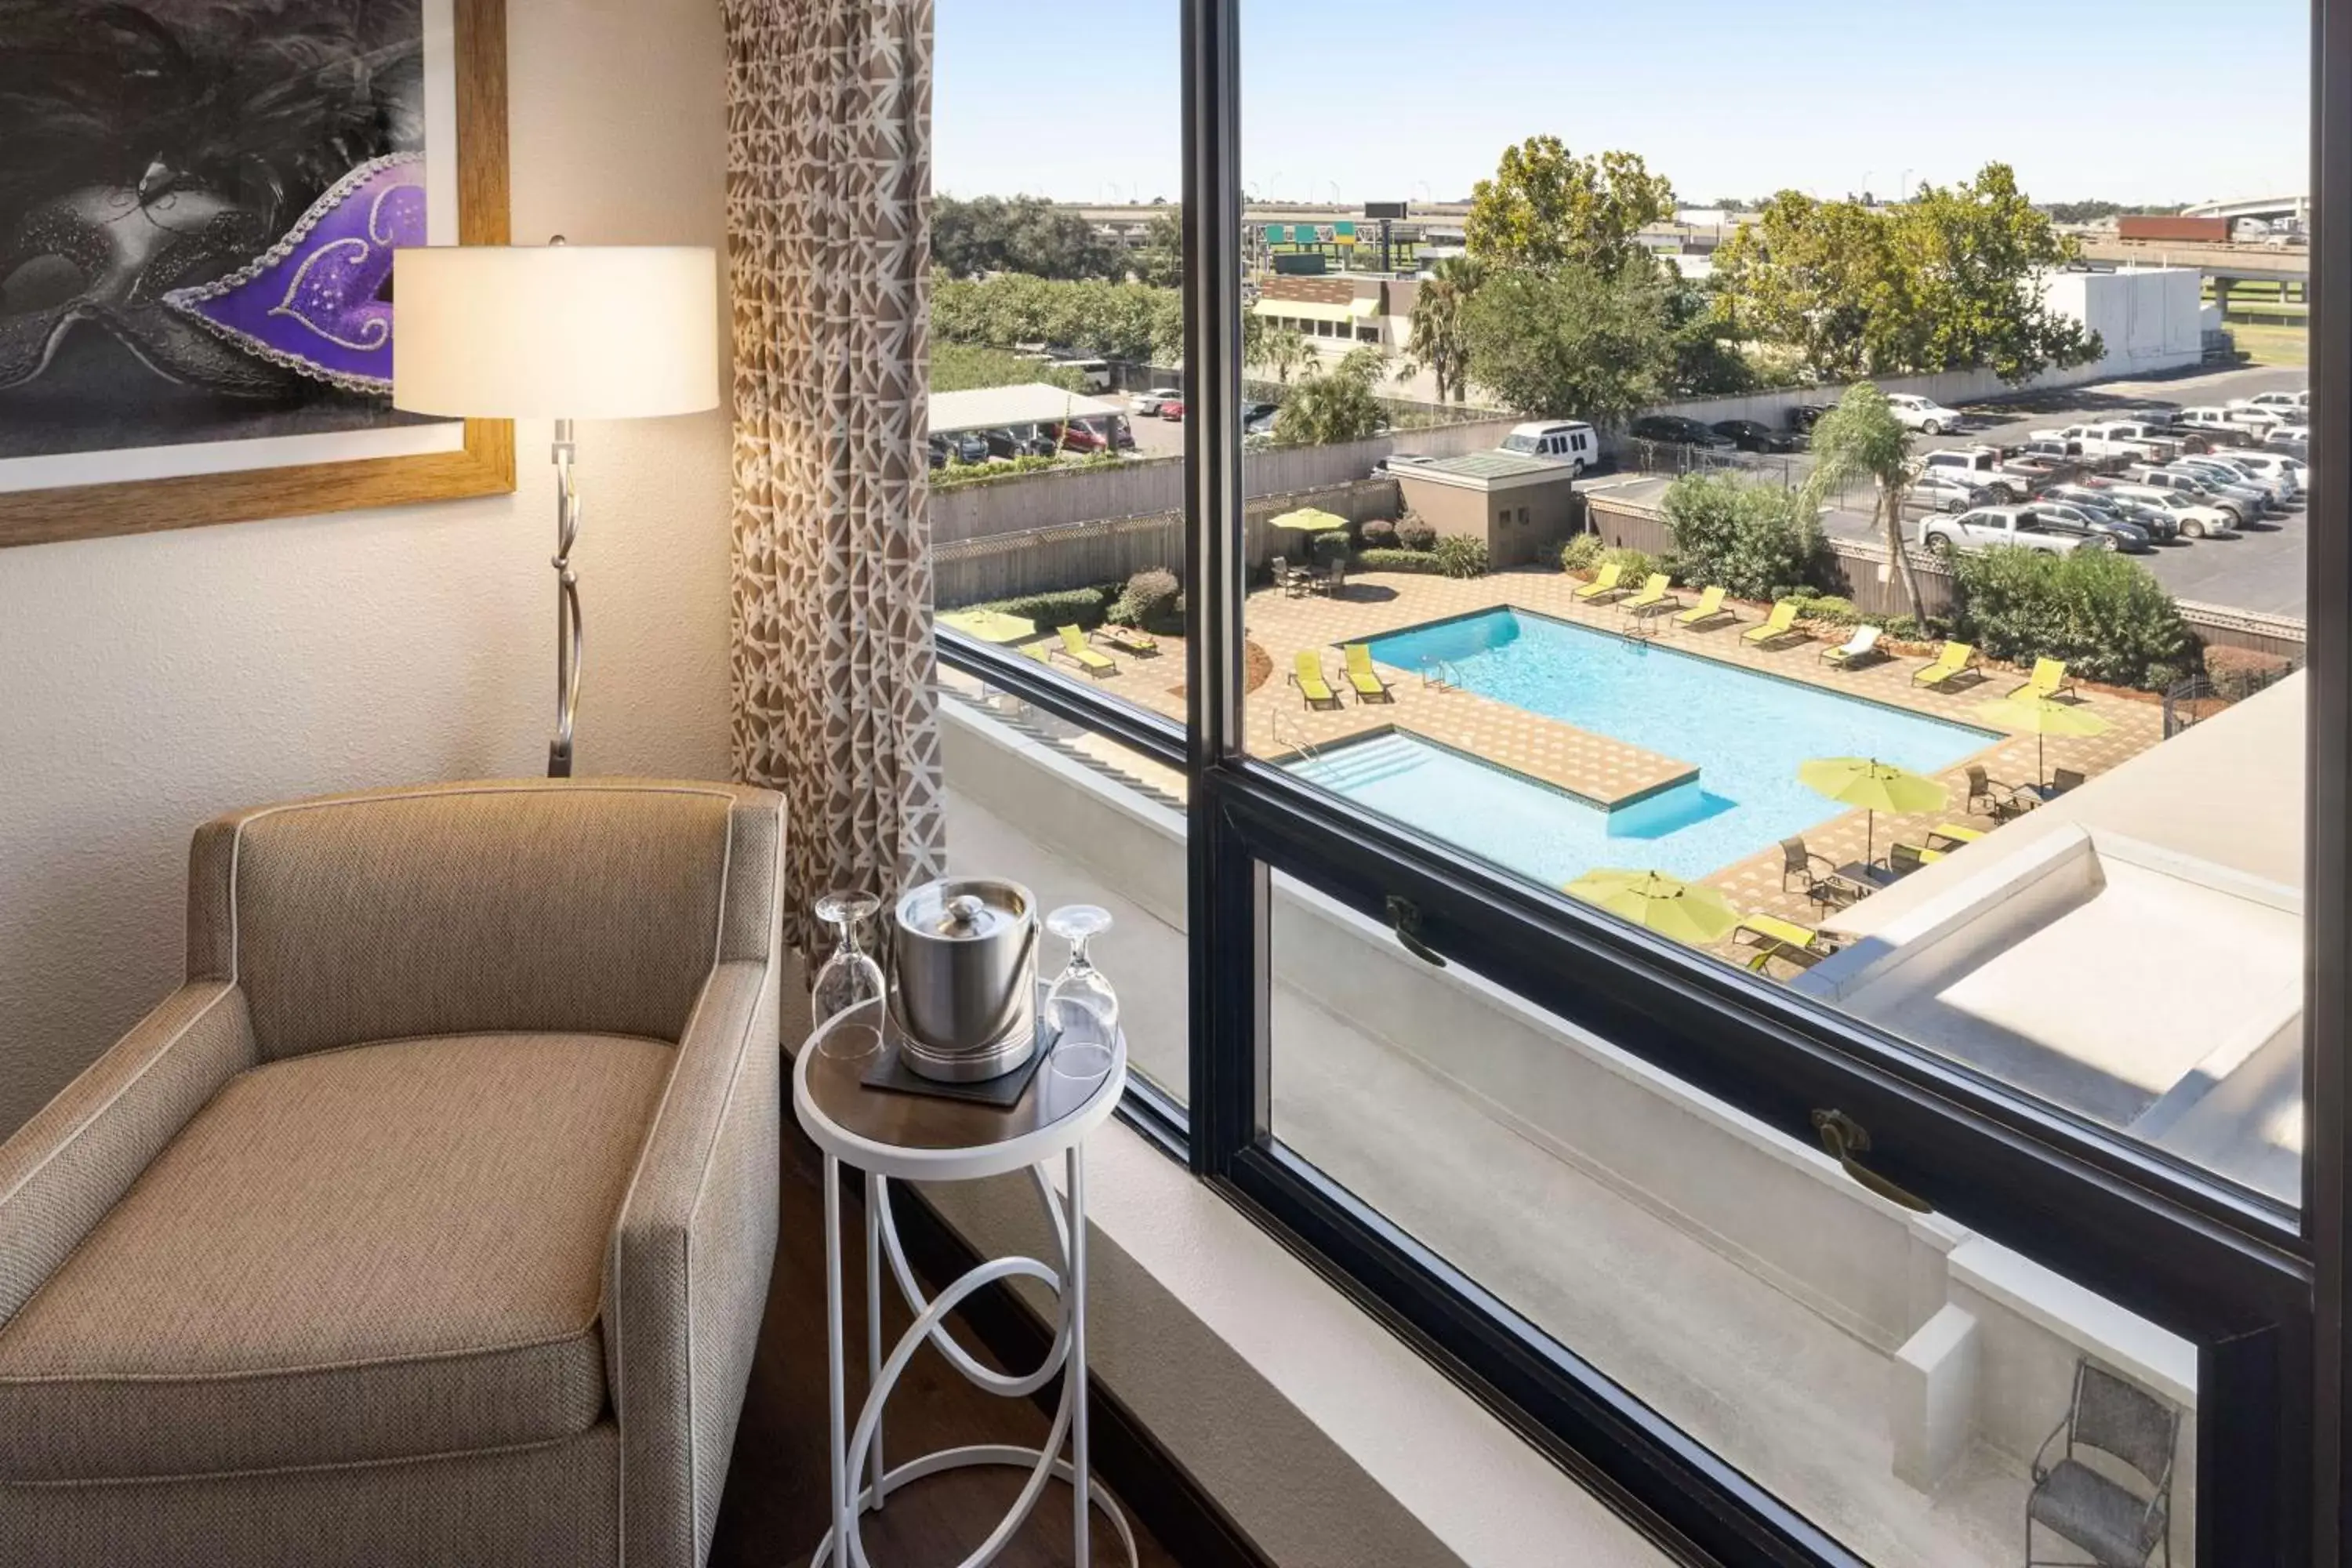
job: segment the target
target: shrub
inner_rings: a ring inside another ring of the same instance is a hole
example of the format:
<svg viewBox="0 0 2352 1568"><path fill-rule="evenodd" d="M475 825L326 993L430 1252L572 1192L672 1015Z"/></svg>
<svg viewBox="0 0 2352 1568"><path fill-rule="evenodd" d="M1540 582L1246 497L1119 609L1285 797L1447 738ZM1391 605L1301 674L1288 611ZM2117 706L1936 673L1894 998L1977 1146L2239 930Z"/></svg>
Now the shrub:
<svg viewBox="0 0 2352 1568"><path fill-rule="evenodd" d="M1173 633L1181 631L1181 612L1176 607L1181 598L1181 586L1173 573L1154 567L1130 576L1117 602L1108 609L1107 619L1113 624L1137 627L1151 633Z"/></svg>
<svg viewBox="0 0 2352 1568"><path fill-rule="evenodd" d="M1359 531L1360 542L1365 549L1392 549L1398 546L1398 529L1394 521L1375 519L1364 522Z"/></svg>
<svg viewBox="0 0 2352 1568"><path fill-rule="evenodd" d="M1345 562L1353 551L1353 541L1346 530L1335 530L1314 536L1311 545L1313 557L1318 564L1328 565L1335 562Z"/></svg>
<svg viewBox="0 0 2352 1568"><path fill-rule="evenodd" d="M1837 626L1852 626L1860 618L1859 612L1852 601L1843 596L1801 593L1784 596L1795 598L1798 617Z"/></svg>
<svg viewBox="0 0 2352 1568"><path fill-rule="evenodd" d="M1601 552L1595 563L1598 567L1613 565L1619 568L1621 580L1637 584L1660 569L1660 563L1656 558L1643 551L1628 547L1609 547Z"/></svg>
<svg viewBox="0 0 2352 1568"><path fill-rule="evenodd" d="M1993 657L2021 663L2041 656L2064 659L2077 677L2108 684L2160 690L2182 679L2197 664L2197 645L2170 596L2145 568L2110 551L2081 552L2061 556L2011 547L1955 555L1951 563L1958 601L1955 630Z"/></svg>
<svg viewBox="0 0 2352 1568"><path fill-rule="evenodd" d="M1726 475L1688 474L1672 482L1661 503L1675 545L1667 567L1678 580L1692 584L1720 584L1736 596L1761 599L1808 589L1826 591L1836 587L1836 560L1819 524L1799 495L1778 484L1745 480Z"/></svg>
<svg viewBox="0 0 2352 1568"><path fill-rule="evenodd" d="M976 610L992 610L1033 621L1043 632L1065 625L1076 625L1089 630L1103 624L1113 597L1113 592L1097 586L1033 594L964 607Z"/></svg>
<svg viewBox="0 0 2352 1568"><path fill-rule="evenodd" d="M1576 574L1589 574L1601 559L1605 547L1598 533L1586 532L1575 535L1562 550L1559 563L1563 572Z"/></svg>
<svg viewBox="0 0 2352 1568"><path fill-rule="evenodd" d="M2239 700L2260 690L2292 669L2292 661L2283 657L2241 647L2217 645L2205 647L2203 655L2203 671L2218 695Z"/></svg>
<svg viewBox="0 0 2352 1568"><path fill-rule="evenodd" d="M1355 564L1360 570L1429 574L1437 574L1441 571L1440 558L1432 552L1382 548L1364 550L1357 554Z"/></svg>
<svg viewBox="0 0 2352 1568"><path fill-rule="evenodd" d="M1468 579L1486 575L1489 568L1488 548L1484 539L1456 534L1439 540L1429 552L1436 572L1449 578Z"/></svg>
<svg viewBox="0 0 2352 1568"><path fill-rule="evenodd" d="M1398 521L1396 527L1398 544L1407 551L1427 551L1434 548L1437 539L1435 529L1414 515L1409 513Z"/></svg>

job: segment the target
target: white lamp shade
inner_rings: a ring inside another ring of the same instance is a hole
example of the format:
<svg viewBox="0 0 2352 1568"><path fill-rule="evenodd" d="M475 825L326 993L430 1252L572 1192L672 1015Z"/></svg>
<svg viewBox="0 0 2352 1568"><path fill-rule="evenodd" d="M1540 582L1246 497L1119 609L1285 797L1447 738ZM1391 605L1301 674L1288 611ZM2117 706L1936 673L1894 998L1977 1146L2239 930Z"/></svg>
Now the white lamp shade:
<svg viewBox="0 0 2352 1568"><path fill-rule="evenodd" d="M404 411L462 417L605 419L667 416L710 409L719 402L716 254L708 247L554 246L541 247L404 247L394 254L394 405Z"/></svg>

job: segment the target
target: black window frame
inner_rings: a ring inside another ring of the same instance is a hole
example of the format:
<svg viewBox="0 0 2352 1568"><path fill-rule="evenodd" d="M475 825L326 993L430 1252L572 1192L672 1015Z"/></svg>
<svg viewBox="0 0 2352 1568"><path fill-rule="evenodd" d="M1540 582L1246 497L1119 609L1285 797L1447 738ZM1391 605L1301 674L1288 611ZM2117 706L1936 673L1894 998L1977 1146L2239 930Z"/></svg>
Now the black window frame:
<svg viewBox="0 0 2352 1568"><path fill-rule="evenodd" d="M1182 216L1185 248L1188 721L1181 724L1079 687L1023 658L940 627L940 659L1186 774L1192 1062L1184 1101L1138 1083L1121 1115L1303 1257L1678 1559L1698 1563L1852 1563L1850 1552L1281 1144L1269 1128L1271 877L1278 869L1377 921L1411 910L1418 950L1475 957L1481 973L1797 1139L1809 1139L1811 1110L1834 1105L1873 1129L1873 1166L1948 1215L2199 1345L2198 1557L2210 1565L2342 1562L2352 1544L2352 1356L2346 1352L2352 1176L2346 1161L2347 1031L2352 1021L2352 340L2328 302L2352 298L2352 227L2326 218L2352 205L2352 0L2312 0L2311 377L2315 403L2335 414L2310 454L2305 1009L2306 1152L2300 1209L2268 1205L2075 1124L1968 1071L1582 909L1397 825L1333 817L1314 790L1246 754L1243 728L1242 382L1241 0L1177 0L1182 15Z"/></svg>

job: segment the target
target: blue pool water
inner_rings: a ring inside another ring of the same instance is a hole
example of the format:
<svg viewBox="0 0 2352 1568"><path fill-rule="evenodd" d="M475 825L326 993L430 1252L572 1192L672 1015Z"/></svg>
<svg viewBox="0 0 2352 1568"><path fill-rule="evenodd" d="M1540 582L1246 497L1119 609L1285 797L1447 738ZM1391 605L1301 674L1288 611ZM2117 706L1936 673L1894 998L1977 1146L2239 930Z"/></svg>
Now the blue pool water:
<svg viewBox="0 0 2352 1568"><path fill-rule="evenodd" d="M1443 660L1462 689L1698 767L1699 778L1611 813L1518 774L1403 733L1339 746L1291 764L1303 777L1529 877L1558 885L1601 866L1658 869L1684 879L1704 877L1844 811L1797 781L1799 765L1819 756L1863 755L1932 775L1998 740L1998 735L1529 614L1504 609L1393 634L1370 643L1375 661L1412 672Z"/></svg>

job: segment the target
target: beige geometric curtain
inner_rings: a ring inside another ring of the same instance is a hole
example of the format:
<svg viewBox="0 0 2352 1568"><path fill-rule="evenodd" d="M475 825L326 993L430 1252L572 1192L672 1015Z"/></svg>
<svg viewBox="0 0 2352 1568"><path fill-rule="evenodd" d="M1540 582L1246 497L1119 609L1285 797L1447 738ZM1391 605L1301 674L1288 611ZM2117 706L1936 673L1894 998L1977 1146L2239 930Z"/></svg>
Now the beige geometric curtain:
<svg viewBox="0 0 2352 1568"><path fill-rule="evenodd" d="M853 887L886 896L943 870L942 776L932 688L931 579L926 512L931 0L722 0L730 57L727 196L733 306L732 761L740 779L781 789L789 802L787 939L805 953L823 951L809 903L830 888Z"/></svg>

